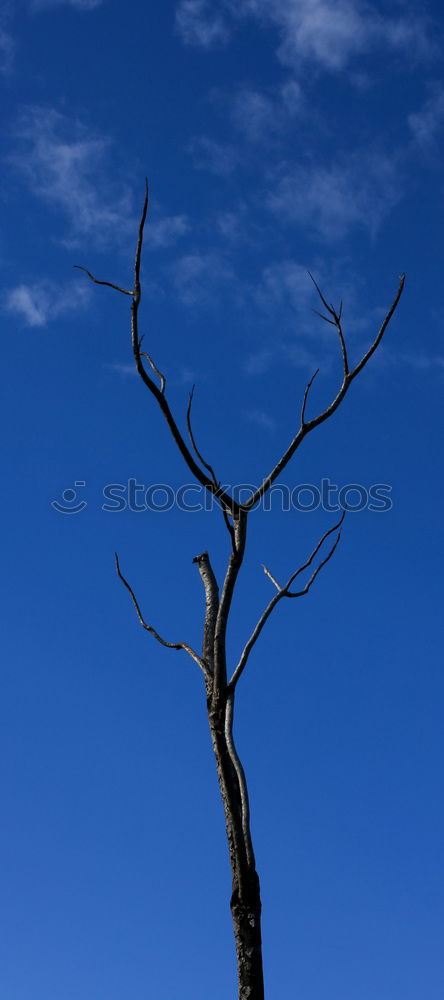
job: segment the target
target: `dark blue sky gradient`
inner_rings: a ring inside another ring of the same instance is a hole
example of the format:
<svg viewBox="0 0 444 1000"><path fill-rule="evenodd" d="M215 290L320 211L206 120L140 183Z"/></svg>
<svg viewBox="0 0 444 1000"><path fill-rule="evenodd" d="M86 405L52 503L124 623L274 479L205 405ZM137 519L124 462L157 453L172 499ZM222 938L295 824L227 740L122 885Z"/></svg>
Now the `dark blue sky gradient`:
<svg viewBox="0 0 444 1000"><path fill-rule="evenodd" d="M341 373L335 332L312 313L319 303L306 273L312 270L330 301L344 300L344 327L353 361L367 349L396 290L400 273L407 272L406 291L382 347L333 418L306 440L284 477L284 484L390 485L392 510L350 512L337 553L305 600L283 603L268 623L237 691L236 736L250 786L253 836L262 886L267 1000L441 1000L443 993L442 621L443 187L442 11L439 4L346 0L187 0L159 3L12 0L0 15L2 170L0 241L4 457L2 571L5 626L0 730L2 779L0 990L5 1000L222 1000L235 996L235 964L229 907L230 883L224 824L207 726L201 673L184 654L164 650L138 628L132 607L114 572L114 550L135 589L147 620L168 638L199 645L203 600L193 556L208 548L220 576L228 554L227 535L218 512L102 511L105 484L166 484L174 491L191 480L149 395L131 372L128 298L90 284L72 265L80 263L107 280L129 284L146 173L150 178L151 204L143 266L141 325L149 352L166 375L169 401L183 427L189 392L195 381L194 428L201 448L225 484L258 483L284 450L297 427L304 388L315 367L321 368L309 401L313 415L334 395ZM251 515L248 556L239 583L228 639L232 666L272 593L261 563L283 581L305 558L336 517L326 510L281 512L277 505ZM58 513L50 504L80 481L81 513Z"/></svg>

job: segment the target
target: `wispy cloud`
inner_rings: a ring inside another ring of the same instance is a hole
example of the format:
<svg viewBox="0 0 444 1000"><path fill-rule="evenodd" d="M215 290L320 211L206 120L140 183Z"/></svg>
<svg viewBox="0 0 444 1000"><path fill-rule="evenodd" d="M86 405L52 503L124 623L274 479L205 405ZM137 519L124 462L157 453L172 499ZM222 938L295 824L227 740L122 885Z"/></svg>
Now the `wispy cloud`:
<svg viewBox="0 0 444 1000"><path fill-rule="evenodd" d="M188 147L188 151L191 153L196 169L202 169L219 176L225 177L230 175L235 169L239 162L239 155L236 149L232 145L220 143L206 136L202 135L193 138Z"/></svg>
<svg viewBox="0 0 444 1000"><path fill-rule="evenodd" d="M220 5L213 3L209 0L181 0L176 10L176 28L186 44L193 44L205 48L225 41L228 35L228 31L224 12Z"/></svg>
<svg viewBox="0 0 444 1000"><path fill-rule="evenodd" d="M411 370L419 375L434 372L442 374L444 371L444 355L434 354L428 353L424 351L392 351L384 346L377 356L377 363L380 367L390 369L402 367Z"/></svg>
<svg viewBox="0 0 444 1000"><path fill-rule="evenodd" d="M248 211L246 205L242 202L233 210L222 211L217 214L215 219L217 228L223 239L231 243L236 244L242 243L249 240L249 226Z"/></svg>
<svg viewBox="0 0 444 1000"><path fill-rule="evenodd" d="M194 384L198 377L196 372L189 368L181 367L168 376L168 386L188 386ZM134 363L122 363L117 362L113 363L105 363L104 366L107 370L112 372L124 379L130 379L134 377L139 377L137 369Z"/></svg>
<svg viewBox="0 0 444 1000"><path fill-rule="evenodd" d="M45 280L31 284L22 283L6 291L3 296L3 309L8 312L20 317L29 327L42 327L63 315L68 315L84 308L89 304L91 296L89 288L82 283L72 282L64 286Z"/></svg>
<svg viewBox="0 0 444 1000"><path fill-rule="evenodd" d="M235 294L236 288L235 274L232 265L222 255L215 252L201 252L196 250L177 259L169 271L172 284L179 299L187 306L206 306L218 299L222 292L229 287L231 295Z"/></svg>
<svg viewBox="0 0 444 1000"><path fill-rule="evenodd" d="M137 227L133 195L130 185L112 162L112 141L78 120L63 115L53 108L31 106L24 110L16 129L17 146L11 160L25 179L32 193L63 214L68 222L68 231L61 240L66 245L72 247L88 243L102 249L119 244L126 249L127 241L134 238ZM146 232L147 244L157 248L171 245L187 231L188 225L184 215L151 219Z"/></svg>
<svg viewBox="0 0 444 1000"><path fill-rule="evenodd" d="M301 89L297 81L288 81L277 93L268 95L258 90L245 88L241 89L234 98L231 115L234 124L242 135L251 142L267 140L274 135L280 133L296 114L300 114L304 108L304 102Z"/></svg>
<svg viewBox="0 0 444 1000"><path fill-rule="evenodd" d="M255 141L263 137L264 133L270 133L275 127L274 103L266 96L258 91L245 89L239 92L235 97L232 112L232 119L239 131L251 141Z"/></svg>
<svg viewBox="0 0 444 1000"><path fill-rule="evenodd" d="M265 267L262 272L260 281L256 291L256 300L260 306L267 310L275 310L277 305L284 304L290 308L293 313L298 315L302 313L310 314L310 308L314 303L313 286L308 275L307 268L292 259L285 259L271 264Z"/></svg>
<svg viewBox="0 0 444 1000"><path fill-rule="evenodd" d="M329 165L297 166L282 176L268 197L268 207L284 223L306 224L320 236L330 241L343 238L354 228L366 229L374 237L384 217L402 196L396 161L385 154L362 150Z"/></svg>
<svg viewBox="0 0 444 1000"><path fill-rule="evenodd" d="M138 377L138 373L136 367L134 363L119 363L106 363L104 367L109 370L117 374L124 379L129 378Z"/></svg>
<svg viewBox="0 0 444 1000"><path fill-rule="evenodd" d="M243 366L246 373L252 376L259 376L267 373L275 365L291 365L296 368L301 369L308 374L312 374L319 365L320 355L314 350L307 347L303 344L284 341L280 341L274 345L272 350L264 348L247 356ZM328 369L331 357L326 357L324 352L322 359L324 369Z"/></svg>
<svg viewBox="0 0 444 1000"><path fill-rule="evenodd" d="M179 215L175 216L168 216L148 222L146 233L146 243L154 249L168 247L176 243L178 239L185 235L189 232L190 226L188 218L184 215Z"/></svg>
<svg viewBox="0 0 444 1000"><path fill-rule="evenodd" d="M272 24L277 30L279 39L277 53L281 62L299 72L303 66L310 62L328 71L342 70L357 57L376 49L421 54L430 50L426 18L404 6L399 16L383 16L376 6L366 0L271 0L181 0L177 9L177 21L185 41L207 47L226 37L228 32L241 18L252 17L262 26Z"/></svg>
<svg viewBox="0 0 444 1000"><path fill-rule="evenodd" d="M415 140L422 149L429 152L435 150L437 135L444 123L444 89L440 86L418 111L411 114L408 119L408 123Z"/></svg>
<svg viewBox="0 0 444 1000"><path fill-rule="evenodd" d="M69 223L69 230L64 240L67 245L79 245L85 237L97 246L105 246L133 233L135 224L131 193L124 183L116 183L110 180L107 160L111 144L108 138L97 133L76 119L68 118L52 108L32 106L24 110L17 127L17 147L13 159L34 194L57 209L63 212Z"/></svg>
<svg viewBox="0 0 444 1000"><path fill-rule="evenodd" d="M250 300L259 317L258 331L265 331L267 339L244 359L244 368L248 375L257 376L265 374L276 364L289 364L310 374L321 364L323 372L340 361L340 345L336 333L330 325L324 323L316 313L322 306L306 266L294 259L282 259L264 267L257 282L250 289ZM357 361L371 342L386 312L384 307L372 307L367 301L362 275L354 273L349 260L337 256L327 269L324 260L316 259L310 263L310 269L327 300L334 302L337 308L343 301L343 328L348 347L350 362Z"/></svg>
<svg viewBox="0 0 444 1000"><path fill-rule="evenodd" d="M383 16L374 4L357 0L276 0L271 5L265 0L245 0L246 12L250 11L265 21L272 21L276 26L280 35L278 54L282 62L297 69L304 63L311 62L328 71L343 70L355 57L378 48L395 51L421 52L427 48L425 20L406 11L401 16Z"/></svg>
<svg viewBox="0 0 444 1000"><path fill-rule="evenodd" d="M276 420L263 410L261 409L252 409L245 414L247 420L251 423L269 432L273 432L276 428Z"/></svg>

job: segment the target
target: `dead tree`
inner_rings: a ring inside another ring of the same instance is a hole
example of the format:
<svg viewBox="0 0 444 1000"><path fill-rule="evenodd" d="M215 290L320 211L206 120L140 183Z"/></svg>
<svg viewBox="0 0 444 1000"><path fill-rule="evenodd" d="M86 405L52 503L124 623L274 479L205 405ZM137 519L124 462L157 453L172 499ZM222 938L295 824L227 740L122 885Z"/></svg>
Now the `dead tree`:
<svg viewBox="0 0 444 1000"><path fill-rule="evenodd" d="M194 478L216 498L220 506L229 538L230 552L221 592L207 551L194 558L203 584L205 599L202 652L197 652L186 643L166 641L144 618L136 595L123 574L116 554L116 572L130 595L141 626L165 647L186 652L199 667L204 677L208 718L225 818L232 879L231 909L237 956L239 1000L264 1000L261 936L261 908L260 887L251 838L248 794L245 774L233 739L233 719L236 689L253 648L273 610L282 600L307 596L321 570L332 557L339 542L345 510L336 524L325 532L305 562L292 572L284 585L279 584L270 571L263 567L274 589L274 593L247 642L234 669L226 663L226 634L236 583L245 555L248 517L286 467L306 437L317 427L330 418L342 402L352 383L367 364L377 349L402 295L405 277L401 275L395 297L373 342L358 364L350 368L342 323L342 302L338 309L328 302L312 277L324 312L318 314L336 329L341 352L343 371L342 381L335 397L323 411L314 417L307 417L308 396L317 371L311 377L304 392L298 428L287 449L246 502L241 503L222 489L212 465L205 461L196 443L191 421L192 392L189 401L187 415L188 444L172 413L166 397L166 380L149 354L143 350L138 327L138 319L141 296L140 272L144 230L148 207L148 185L139 227L135 260L133 288L128 290L110 282L97 279L85 268L81 268L94 283L107 286L131 297L131 326L133 355L138 374L158 405L167 423L175 443Z"/></svg>

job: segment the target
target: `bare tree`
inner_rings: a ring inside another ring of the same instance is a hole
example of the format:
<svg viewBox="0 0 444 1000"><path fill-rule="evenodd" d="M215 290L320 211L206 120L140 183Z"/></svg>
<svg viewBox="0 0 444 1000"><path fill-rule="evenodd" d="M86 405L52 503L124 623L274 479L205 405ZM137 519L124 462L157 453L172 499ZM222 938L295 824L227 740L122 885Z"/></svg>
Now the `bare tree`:
<svg viewBox="0 0 444 1000"><path fill-rule="evenodd" d="M235 667L227 667L226 634L236 583L245 555L248 517L286 467L306 437L317 427L330 418L342 402L354 380L367 364L378 347L402 295L405 277L401 275L395 297L372 344L356 366L350 368L342 323L342 302L338 309L328 302L312 277L324 311L318 314L336 329L342 358L343 376L337 394L322 412L311 418L307 417L308 398L317 370L310 379L303 395L299 425L287 449L246 502L239 502L222 488L212 465L205 461L196 443L191 421L192 392L189 401L187 415L188 444L172 413L166 397L166 380L148 353L142 349L142 338L139 334L138 319L141 296L140 272L144 231L148 207L148 188L147 184L136 249L133 288L128 290L110 282L97 279L85 268L81 268L94 283L107 286L131 297L131 328L134 359L138 374L160 408L183 459L196 480L219 501L229 539L230 552L221 592L207 551L194 558L203 584L205 599L202 652L197 652L184 642L171 642L161 637L155 628L146 622L133 589L123 574L116 553L116 568L119 577L131 596L140 625L165 647L186 652L201 670L204 677L208 718L225 818L232 879L231 907L237 956L239 1000L264 1000L261 934L261 908L260 887L251 838L248 793L245 775L233 738L233 721L236 687L246 667L253 648L272 612L283 599L299 598L308 594L318 575L334 554L340 539L345 510L336 524L324 533L306 560L292 572L284 585L280 585L268 569L264 570L274 589L274 593L247 641Z"/></svg>

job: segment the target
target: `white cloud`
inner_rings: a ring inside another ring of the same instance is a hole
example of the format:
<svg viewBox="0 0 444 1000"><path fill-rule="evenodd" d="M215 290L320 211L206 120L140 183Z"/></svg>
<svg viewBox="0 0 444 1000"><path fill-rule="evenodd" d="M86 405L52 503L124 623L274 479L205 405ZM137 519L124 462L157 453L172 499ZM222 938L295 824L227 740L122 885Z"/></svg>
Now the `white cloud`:
<svg viewBox="0 0 444 1000"><path fill-rule="evenodd" d="M68 118L52 108L29 107L23 113L17 128L18 147L13 159L14 164L19 168L33 193L58 210L62 210L69 222L69 231L64 242L72 246L79 245L83 239L102 247L133 234L135 230L131 193L127 185L109 180L107 159L111 144L109 139L94 132L78 120Z"/></svg>
<svg viewBox="0 0 444 1000"><path fill-rule="evenodd" d="M302 344L282 341L274 345L273 350L264 348L248 356L244 363L244 369L248 375L257 376L267 373L275 365L286 365L290 364L294 367L302 369L306 373L312 374L319 365L319 354ZM324 371L329 368L331 358L326 356L324 351L322 355L322 363Z"/></svg>
<svg viewBox="0 0 444 1000"><path fill-rule="evenodd" d="M263 410L258 409L254 409L246 412L245 414L248 421L269 432L273 432L276 428L276 420Z"/></svg>
<svg viewBox="0 0 444 1000"><path fill-rule="evenodd" d="M293 80L290 80L281 87L281 97L283 106L286 112L291 116L299 113L303 107L303 95L301 87L297 81Z"/></svg>
<svg viewBox="0 0 444 1000"><path fill-rule="evenodd" d="M91 297L90 289L82 283L73 282L64 286L45 280L31 284L22 283L6 291L3 298L3 309L18 316L30 327L41 327L63 315L67 315L87 306Z"/></svg>
<svg viewBox="0 0 444 1000"><path fill-rule="evenodd" d="M429 354L423 351L399 352L392 352L383 345L378 358L380 366L386 368L405 367L419 374L429 374L433 371L439 373L444 373L444 356Z"/></svg>
<svg viewBox="0 0 444 1000"><path fill-rule="evenodd" d="M230 292L234 291L235 274L231 265L225 258L214 252L204 253L195 251L179 258L170 269L170 276L177 295L182 302L188 306L206 305L218 297L223 289L230 285Z"/></svg>
<svg viewBox="0 0 444 1000"><path fill-rule="evenodd" d="M245 89L240 91L235 98L232 110L232 118L235 125L242 134L250 141L256 141L261 139L268 133L276 128L277 122L274 104L269 98L257 91Z"/></svg>
<svg viewBox="0 0 444 1000"><path fill-rule="evenodd" d="M154 249L167 247L173 245L180 238L188 233L190 227L188 219L185 215L180 215L176 216L167 216L158 220L148 221L147 227L145 233L146 243Z"/></svg>
<svg viewBox="0 0 444 1000"><path fill-rule="evenodd" d="M245 88L240 90L234 99L231 114L233 122L243 137L252 142L267 140L283 131L296 115L300 115L304 110L304 102L301 88L296 81L287 81L276 94L266 95L257 90Z"/></svg>
<svg viewBox="0 0 444 1000"><path fill-rule="evenodd" d="M215 221L218 229L222 237L226 240L232 243L240 243L248 240L248 222L246 206L242 203L238 206L236 211L222 211L217 213Z"/></svg>
<svg viewBox="0 0 444 1000"><path fill-rule="evenodd" d="M176 10L176 27L183 40L187 44L194 44L207 49L216 43L224 42L227 37L227 28L223 11L217 11L217 5L208 0L181 0Z"/></svg>
<svg viewBox="0 0 444 1000"><path fill-rule="evenodd" d="M329 71L342 70L356 57L376 49L422 53L429 48L425 19L406 10L399 16L383 16L375 5L363 0L210 0L180 0L176 19L185 23L186 29L182 33L186 42L208 46L226 35L228 28L227 16L231 16L231 26L243 17L253 17L265 26L270 23L276 27L279 37L278 56L283 63L299 71L304 63L311 62Z"/></svg>
<svg viewBox="0 0 444 1000"><path fill-rule="evenodd" d="M330 241L343 238L354 228L367 229L372 237L376 234L384 217L402 196L396 163L383 153L360 151L328 166L298 166L282 176L268 197L268 208L285 223L305 224L320 236Z"/></svg>
<svg viewBox="0 0 444 1000"><path fill-rule="evenodd" d="M137 368L134 363L106 363L105 368L116 373L123 378L130 378L138 376Z"/></svg>
<svg viewBox="0 0 444 1000"><path fill-rule="evenodd" d="M268 349L264 348L249 355L244 362L244 367L247 374L254 375L260 375L268 371L273 362L274 356L272 352Z"/></svg>
<svg viewBox="0 0 444 1000"><path fill-rule="evenodd" d="M281 33L281 41L278 53L283 62L296 68L304 61L311 61L329 71L342 70L358 55L377 49L383 49L416 51L425 46L425 34L422 22L407 15L399 17L383 17L374 5L357 0L279 0L268 8L264 0L251 0L254 7L274 21Z"/></svg>
<svg viewBox="0 0 444 1000"><path fill-rule="evenodd" d="M289 364L310 374L320 365L323 371L340 362L340 344L335 330L314 313L324 311L306 266L294 259L282 259L264 267L256 284L250 288L250 297L261 318L258 329L267 331L267 343L263 343L245 359L244 366L247 373L258 377L267 372L276 364ZM343 301L343 326L351 363L361 358L387 310L368 304L362 275L354 273L349 259L342 259L336 255L327 271L323 259L311 261L309 268L328 302L333 302L337 309Z"/></svg>
<svg viewBox="0 0 444 1000"><path fill-rule="evenodd" d="M310 280L306 267L291 259L276 262L264 268L256 295L256 299L260 305L268 309L274 309L276 305L285 303L295 312L308 312L313 302L313 286Z"/></svg>
<svg viewBox="0 0 444 1000"><path fill-rule="evenodd" d="M426 102L420 110L411 114L408 119L408 123L415 140L423 150L431 150L434 148L437 135L444 122L444 89L438 88L435 92Z"/></svg>
<svg viewBox="0 0 444 1000"><path fill-rule="evenodd" d="M138 220L135 214L133 195L130 187L111 160L112 143L108 136L101 135L78 120L69 118L52 108L30 107L23 112L17 128L17 148L11 160L25 178L32 193L63 213L69 224L69 229L62 242L71 247L87 244L102 249L118 244L125 249L137 231ZM146 230L147 244L156 248L171 245L186 232L188 227L185 215L149 219Z"/></svg>
<svg viewBox="0 0 444 1000"><path fill-rule="evenodd" d="M231 146L227 144L221 144L206 136L200 136L192 139L188 148L193 157L194 165L197 169L201 169L206 170L218 176L227 176L233 172L238 164L239 158L237 151Z"/></svg>

